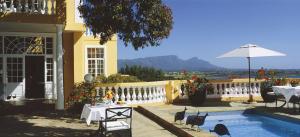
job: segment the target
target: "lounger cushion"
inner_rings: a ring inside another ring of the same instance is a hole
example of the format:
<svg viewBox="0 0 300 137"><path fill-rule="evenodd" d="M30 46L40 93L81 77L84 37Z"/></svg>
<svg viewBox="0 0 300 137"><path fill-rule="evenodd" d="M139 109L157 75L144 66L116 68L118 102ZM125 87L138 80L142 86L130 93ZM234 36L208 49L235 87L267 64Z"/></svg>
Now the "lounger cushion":
<svg viewBox="0 0 300 137"><path fill-rule="evenodd" d="M103 122L103 126L104 128L106 123L107 125L107 131L121 130L126 129L130 129L130 128L129 124L124 121L111 121L109 122Z"/></svg>

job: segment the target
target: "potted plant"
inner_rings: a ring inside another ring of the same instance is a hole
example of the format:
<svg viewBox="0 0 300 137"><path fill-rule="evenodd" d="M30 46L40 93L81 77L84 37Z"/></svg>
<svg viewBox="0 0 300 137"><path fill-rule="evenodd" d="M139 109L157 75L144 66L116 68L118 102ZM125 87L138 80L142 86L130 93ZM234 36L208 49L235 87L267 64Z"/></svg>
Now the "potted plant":
<svg viewBox="0 0 300 137"><path fill-rule="evenodd" d="M185 86L188 93L189 99L192 105L195 106L199 106L203 104L205 102L206 98L206 93L209 92L213 91L214 89L213 87L206 78L201 77L193 76L191 80L187 80L187 82Z"/></svg>
<svg viewBox="0 0 300 137"><path fill-rule="evenodd" d="M299 82L300 81L295 80L291 80L290 83L292 87L294 87L298 86Z"/></svg>

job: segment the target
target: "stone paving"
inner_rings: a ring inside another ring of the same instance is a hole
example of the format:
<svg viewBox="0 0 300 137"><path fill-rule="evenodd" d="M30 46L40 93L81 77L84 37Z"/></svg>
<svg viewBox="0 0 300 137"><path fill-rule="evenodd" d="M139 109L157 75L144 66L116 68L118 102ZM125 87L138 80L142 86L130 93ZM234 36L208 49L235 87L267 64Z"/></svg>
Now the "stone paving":
<svg viewBox="0 0 300 137"><path fill-rule="evenodd" d="M84 120L80 120L80 112L69 113L54 110L54 104L43 103L40 101L35 101L33 102L29 101L24 104L20 106L16 105L11 105L8 103L0 102L0 137L30 137L34 136L39 137L61 137L65 136L76 137L92 137L96 136L96 132L98 128L98 124L95 122L88 127ZM132 122L133 130L132 128L133 137L153 137L157 136L170 137L176 137L174 135L154 122L137 112L133 110L133 124ZM122 136L125 135L121 132Z"/></svg>
<svg viewBox="0 0 300 137"><path fill-rule="evenodd" d="M70 136L74 137L89 136L94 136L98 127L97 122L88 127L84 121L79 119L80 115L70 116L66 116L54 111L50 111L51 107L41 107L40 111L33 113L31 107L23 109L22 111L15 111L11 114L3 113L6 109L0 109L0 137L25 137L38 136L55 137ZM293 109L285 107L281 108L274 108L274 104L268 104L268 107L264 107L264 103L259 103L247 104L235 102L224 102L220 103L212 102L208 102L202 107L195 107L187 106L187 113L197 113L197 111L204 112L227 111L237 110L254 109L258 111L270 114L294 118L300 120L300 113L297 109L296 113ZM174 114L179 111L183 110L185 106L160 104L151 104L145 105L143 107L155 114L196 137L211 137L215 135L202 130L196 132L196 127L192 129L184 124L174 123ZM133 117L133 137L153 137L157 136L166 137L176 137L167 130L163 128L158 124L152 121L134 110ZM280 106L283 103L279 103Z"/></svg>

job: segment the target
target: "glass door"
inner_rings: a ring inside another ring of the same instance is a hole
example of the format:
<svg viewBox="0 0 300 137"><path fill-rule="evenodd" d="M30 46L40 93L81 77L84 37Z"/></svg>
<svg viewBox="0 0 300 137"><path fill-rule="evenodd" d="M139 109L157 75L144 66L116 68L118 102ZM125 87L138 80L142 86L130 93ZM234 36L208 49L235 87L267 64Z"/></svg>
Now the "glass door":
<svg viewBox="0 0 300 137"><path fill-rule="evenodd" d="M6 60L6 76L5 80L6 84L5 89L6 93L6 99L13 99L17 97L23 96L24 91L23 76L24 78L23 71L24 73L23 62L23 58L21 57L7 57Z"/></svg>
<svg viewBox="0 0 300 137"><path fill-rule="evenodd" d="M0 98L3 99L4 99L4 88L3 75L4 71L3 73L3 59L4 58L0 57Z"/></svg>

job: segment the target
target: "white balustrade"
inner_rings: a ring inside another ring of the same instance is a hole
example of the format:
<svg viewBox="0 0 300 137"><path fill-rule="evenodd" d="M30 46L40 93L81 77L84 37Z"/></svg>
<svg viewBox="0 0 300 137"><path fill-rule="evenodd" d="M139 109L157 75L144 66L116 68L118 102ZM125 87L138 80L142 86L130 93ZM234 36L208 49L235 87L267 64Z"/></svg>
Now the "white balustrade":
<svg viewBox="0 0 300 137"><path fill-rule="evenodd" d="M248 86L247 88L248 84L247 82L215 82L213 83L214 91L207 94L207 98L213 98L230 97L248 97L250 92L249 91ZM260 82L253 82L251 88L250 88L252 96L261 96L260 93Z"/></svg>
<svg viewBox="0 0 300 137"><path fill-rule="evenodd" d="M109 90L114 91L115 94L113 98L114 98L114 103L117 103L118 100L126 102L126 104L138 104L149 103L160 102L164 102L166 101L165 84L163 85L156 85L146 86L148 85L142 86L124 86L104 87L96 87L97 96L98 95L102 96L100 94L101 91L104 91L102 95L103 97L105 94L104 92Z"/></svg>
<svg viewBox="0 0 300 137"><path fill-rule="evenodd" d="M49 11L51 11L51 16L55 14L55 6L56 0L18 0L0 0L0 12L11 13L28 13L41 14L48 15L50 14ZM49 4L50 1L50 6Z"/></svg>

